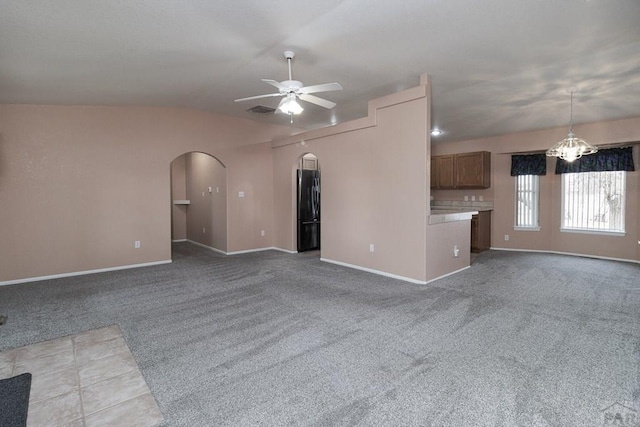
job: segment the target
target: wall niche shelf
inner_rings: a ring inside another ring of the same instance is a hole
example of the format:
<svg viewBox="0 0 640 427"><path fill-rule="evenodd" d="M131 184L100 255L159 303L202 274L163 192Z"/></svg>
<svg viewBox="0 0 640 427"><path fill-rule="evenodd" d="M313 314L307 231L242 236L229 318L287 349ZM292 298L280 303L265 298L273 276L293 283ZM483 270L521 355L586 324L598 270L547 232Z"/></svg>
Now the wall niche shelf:
<svg viewBox="0 0 640 427"><path fill-rule="evenodd" d="M174 200L173 203L175 205L190 205L190 200Z"/></svg>

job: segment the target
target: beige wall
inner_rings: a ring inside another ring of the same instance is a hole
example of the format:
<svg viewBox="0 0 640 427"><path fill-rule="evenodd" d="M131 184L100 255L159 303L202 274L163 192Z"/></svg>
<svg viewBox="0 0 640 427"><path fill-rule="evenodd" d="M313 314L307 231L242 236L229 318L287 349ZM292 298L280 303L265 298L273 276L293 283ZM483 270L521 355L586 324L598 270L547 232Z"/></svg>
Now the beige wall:
<svg viewBox="0 0 640 427"><path fill-rule="evenodd" d="M187 152L202 152L217 157L227 168L227 253L274 246L295 251L295 167L301 155L310 151L317 155L322 169L322 257L424 282L463 266L468 258L468 224L427 226L429 123L428 91L425 84L369 103L369 117L284 139L291 129L192 110L119 107L0 106L0 283L52 275L167 261L171 256L171 161ZM541 232L513 232L513 181L508 172L511 152L542 150L566 135L566 128L550 130L432 146L433 155L482 150L492 151L492 188L484 191L485 199L495 201L492 238L494 247L549 250L640 260L639 172L628 173L627 232L626 238L559 233L559 184L552 172L542 179ZM598 144L640 141L640 118L612 122L575 126L576 135ZM452 259L452 245L461 248L461 258ZM454 193L433 192L436 198L450 198ZM142 241L141 249L134 249L134 240ZM512 237L508 243L501 239L504 233ZM375 244L375 253L369 252L369 244ZM636 165L640 163L635 149Z"/></svg>
<svg viewBox="0 0 640 427"><path fill-rule="evenodd" d="M219 250L223 252L227 252L227 213L226 168L216 159L209 155L201 153L187 153L185 157L186 197L191 202L186 208L186 219L187 239Z"/></svg>
<svg viewBox="0 0 640 427"><path fill-rule="evenodd" d="M322 175L321 258L425 282L426 274L425 252L426 206L428 194L425 160L428 152L428 120L429 110L425 87L417 88L371 102L369 118L302 134L274 144L274 184L276 245L287 250L296 250L295 207L295 170L301 155L310 152L318 157ZM376 252L369 252L369 244L374 244Z"/></svg>
<svg viewBox="0 0 640 427"><path fill-rule="evenodd" d="M486 200L494 200L494 209L492 217L492 247L514 249L525 249L563 252L640 261L640 199L639 195L640 181L640 146L634 146L635 172L627 173L626 226L626 237L560 232L561 177L554 174L555 159L547 158L547 176L540 176L540 231L513 231L514 215L515 183L510 174L511 153L545 150L566 136L566 127L542 131L507 135L497 137L443 144L434 144L431 149L434 155L483 150L492 152L492 188L485 190L433 190L432 194L436 200L454 199L461 200L464 194L483 194ZM576 135L596 145L605 145L640 141L640 118L573 126ZM510 241L504 241L504 234L509 234Z"/></svg>
<svg viewBox="0 0 640 427"><path fill-rule="evenodd" d="M172 234L171 236L172 240L181 241L187 239L187 205L177 205L173 204L173 200L186 200L186 155L182 155L171 162L171 194L172 210L171 214Z"/></svg>
<svg viewBox="0 0 640 427"><path fill-rule="evenodd" d="M122 266L165 261L171 259L171 211L170 162L183 153L197 151L213 155L224 163L228 171L228 251L234 251L272 245L268 237L260 238L260 230L272 228L272 159L269 141L290 133L291 129L192 110L123 107L4 106L0 110L0 282ZM230 195L243 188L250 196L240 200ZM134 249L134 240L141 240L141 249Z"/></svg>
<svg viewBox="0 0 640 427"><path fill-rule="evenodd" d="M222 162L227 166L228 192L228 234L235 237L229 240L227 251L231 253L254 249L273 247L273 237L273 156L270 141L250 146L240 147L236 149L219 151L226 160ZM244 192L245 197L239 198L239 192ZM265 230L265 236L261 236L261 230ZM228 166L231 162L233 167Z"/></svg>
<svg viewBox="0 0 640 427"><path fill-rule="evenodd" d="M431 281L438 278L463 269L469 267L470 263L470 241L471 229L470 220L446 223L434 224L429 225L427 229L427 252L426 256L427 270L427 276L426 281ZM457 258L453 255L454 247L458 247L459 255Z"/></svg>

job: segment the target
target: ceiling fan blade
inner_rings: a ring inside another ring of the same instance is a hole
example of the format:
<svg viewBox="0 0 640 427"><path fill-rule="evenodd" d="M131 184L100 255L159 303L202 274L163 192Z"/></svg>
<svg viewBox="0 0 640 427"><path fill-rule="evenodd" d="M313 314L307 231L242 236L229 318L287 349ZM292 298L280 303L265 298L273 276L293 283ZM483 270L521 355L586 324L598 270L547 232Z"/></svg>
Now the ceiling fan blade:
<svg viewBox="0 0 640 427"><path fill-rule="evenodd" d="M322 98L320 98L316 96L308 94L301 94L297 97L302 100L308 102L321 106L325 108L330 109L336 106L336 104L335 103Z"/></svg>
<svg viewBox="0 0 640 427"><path fill-rule="evenodd" d="M275 87L279 89L280 90L288 91L288 88L280 83L274 80L268 79L261 79L262 81Z"/></svg>
<svg viewBox="0 0 640 427"><path fill-rule="evenodd" d="M256 99L265 98L269 97L282 96L282 94L278 93L274 93L272 94L268 94L255 96L238 99L235 100L235 102L239 102L244 101Z"/></svg>
<svg viewBox="0 0 640 427"><path fill-rule="evenodd" d="M300 94L305 94L321 92L330 91L341 90L344 88L338 83L328 83L326 84L322 84L304 87L301 88L296 92Z"/></svg>

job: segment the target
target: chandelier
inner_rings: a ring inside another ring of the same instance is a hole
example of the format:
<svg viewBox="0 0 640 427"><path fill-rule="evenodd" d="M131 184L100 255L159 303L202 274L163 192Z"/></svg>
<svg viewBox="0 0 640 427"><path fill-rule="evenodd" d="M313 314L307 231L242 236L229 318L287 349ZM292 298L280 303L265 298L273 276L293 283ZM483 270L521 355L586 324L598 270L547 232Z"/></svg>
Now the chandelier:
<svg viewBox="0 0 640 427"><path fill-rule="evenodd" d="M572 125L573 127L573 93L578 90L575 88L571 88L571 105L570 128L567 138L562 140L546 151L546 155L552 157L558 157L568 162L572 162L584 155L592 154L598 151L597 147L591 145L581 138L577 138L573 132Z"/></svg>

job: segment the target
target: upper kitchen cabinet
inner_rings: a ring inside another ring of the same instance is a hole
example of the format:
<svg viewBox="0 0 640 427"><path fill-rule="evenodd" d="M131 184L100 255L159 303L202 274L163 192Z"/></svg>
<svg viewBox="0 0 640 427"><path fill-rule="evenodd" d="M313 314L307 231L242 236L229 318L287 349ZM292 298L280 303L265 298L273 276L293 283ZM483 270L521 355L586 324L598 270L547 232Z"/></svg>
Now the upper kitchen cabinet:
<svg viewBox="0 0 640 427"><path fill-rule="evenodd" d="M444 189L450 189L455 188L455 155L445 155L441 156L436 156L431 158L431 188Z"/></svg>
<svg viewBox="0 0 640 427"><path fill-rule="evenodd" d="M452 155L435 156L431 158L431 188L438 189L469 189L490 188L491 152L482 151L482 152L463 153Z"/></svg>
<svg viewBox="0 0 640 427"><path fill-rule="evenodd" d="M469 153L456 154L456 188L490 188L491 152L482 151Z"/></svg>

